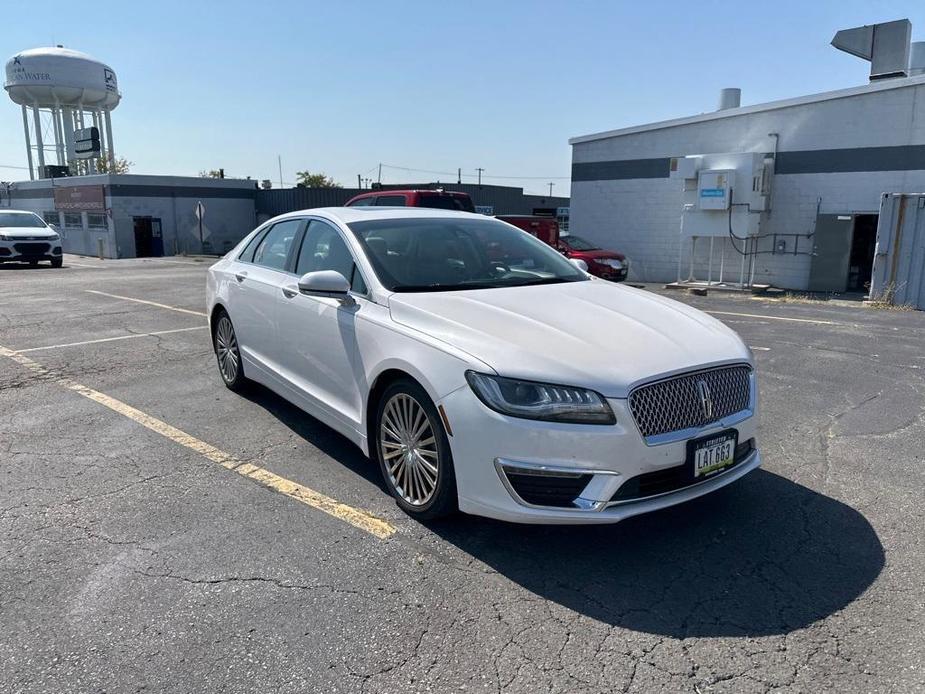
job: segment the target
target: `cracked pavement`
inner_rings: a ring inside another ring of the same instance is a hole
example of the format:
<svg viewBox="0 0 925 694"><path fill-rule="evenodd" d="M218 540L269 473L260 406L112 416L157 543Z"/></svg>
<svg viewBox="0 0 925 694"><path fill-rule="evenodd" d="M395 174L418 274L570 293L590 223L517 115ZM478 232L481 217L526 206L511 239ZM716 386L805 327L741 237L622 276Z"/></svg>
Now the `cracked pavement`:
<svg viewBox="0 0 925 694"><path fill-rule="evenodd" d="M5 692L371 692L909 692L925 690L925 352L925 314L862 308L671 294L703 309L755 315L718 315L758 350L764 468L712 496L606 528L517 526L463 516L424 527L405 518L382 489L377 470L341 437L264 389L242 397L224 390L214 366L207 331L198 330L38 351L29 356L56 372L112 396L245 460L372 513L398 527L396 536L384 541L225 470L123 417L0 356L0 689ZM202 311L204 301L203 262L80 260L81 268L0 269L0 346L22 349L191 327L202 318L87 293L91 289ZM766 320L764 315L830 321L832 325Z"/></svg>

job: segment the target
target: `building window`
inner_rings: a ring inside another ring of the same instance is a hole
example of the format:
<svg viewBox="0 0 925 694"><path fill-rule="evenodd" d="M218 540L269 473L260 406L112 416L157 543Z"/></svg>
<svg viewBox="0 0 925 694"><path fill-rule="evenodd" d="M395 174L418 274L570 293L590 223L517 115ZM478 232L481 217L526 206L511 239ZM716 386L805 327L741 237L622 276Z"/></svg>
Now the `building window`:
<svg viewBox="0 0 925 694"><path fill-rule="evenodd" d="M56 211L46 211L42 213L43 220L48 224L53 225L59 225L59 213Z"/></svg>
<svg viewBox="0 0 925 694"><path fill-rule="evenodd" d="M64 224L65 228L83 228L83 222L81 213L64 213Z"/></svg>
<svg viewBox="0 0 925 694"><path fill-rule="evenodd" d="M93 229L101 229L108 230L108 225L106 215L101 213L87 213L88 228Z"/></svg>

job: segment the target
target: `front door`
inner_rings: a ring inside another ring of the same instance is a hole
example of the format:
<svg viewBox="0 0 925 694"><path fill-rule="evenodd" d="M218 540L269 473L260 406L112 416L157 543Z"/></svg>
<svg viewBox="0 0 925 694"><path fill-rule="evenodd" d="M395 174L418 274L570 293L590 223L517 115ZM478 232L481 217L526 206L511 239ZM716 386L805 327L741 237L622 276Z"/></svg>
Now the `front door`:
<svg viewBox="0 0 925 694"><path fill-rule="evenodd" d="M133 217L133 223L135 247L135 256L139 258L151 257L153 253L152 224L152 219L149 217Z"/></svg>
<svg viewBox="0 0 925 694"><path fill-rule="evenodd" d="M356 268L353 257L338 229L325 222L312 220L306 230L295 267L296 277L279 302L279 359L284 377L309 407L320 407L325 413L341 422L345 428L359 430L363 404L360 385L365 375L357 346L356 325L357 318L371 306L363 296L367 290ZM335 269L347 278L356 294L353 303L343 303L337 299L303 295L297 291L297 278L308 272Z"/></svg>
<svg viewBox="0 0 925 694"><path fill-rule="evenodd" d="M811 264L808 290L814 292L843 292L847 289L854 217L850 214L819 214L817 218L813 239L814 245L814 253Z"/></svg>

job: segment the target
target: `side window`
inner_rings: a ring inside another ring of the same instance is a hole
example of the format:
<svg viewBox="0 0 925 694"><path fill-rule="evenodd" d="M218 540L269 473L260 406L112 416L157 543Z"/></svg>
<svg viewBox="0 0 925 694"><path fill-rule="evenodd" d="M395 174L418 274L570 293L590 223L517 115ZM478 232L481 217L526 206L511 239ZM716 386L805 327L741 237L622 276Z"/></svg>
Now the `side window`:
<svg viewBox="0 0 925 694"><path fill-rule="evenodd" d="M238 257L239 260L245 262L253 262L254 252L259 242L268 231L265 229L254 235L245 247L241 254Z"/></svg>
<svg viewBox="0 0 925 694"><path fill-rule="evenodd" d="M406 206L406 200L404 195L382 195L377 198L377 206Z"/></svg>
<svg viewBox="0 0 925 694"><path fill-rule="evenodd" d="M375 196L369 196L371 197L362 198L351 203L348 205L352 207L363 206L370 206L375 204L376 198Z"/></svg>
<svg viewBox="0 0 925 694"><path fill-rule="evenodd" d="M335 228L324 222L313 220L308 226L296 265L296 273L300 275L310 272L325 270L337 271L350 281L352 291L365 294L367 289L342 236Z"/></svg>
<svg viewBox="0 0 925 694"><path fill-rule="evenodd" d="M299 218L276 223L261 240L255 250L253 260L255 264L276 270L284 271L293 240L302 222Z"/></svg>

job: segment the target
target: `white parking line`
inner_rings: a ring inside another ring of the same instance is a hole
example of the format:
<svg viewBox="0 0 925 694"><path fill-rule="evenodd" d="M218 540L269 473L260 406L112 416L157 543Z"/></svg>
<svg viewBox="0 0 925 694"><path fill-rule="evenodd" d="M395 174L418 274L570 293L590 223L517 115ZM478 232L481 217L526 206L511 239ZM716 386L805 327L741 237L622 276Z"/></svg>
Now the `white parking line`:
<svg viewBox="0 0 925 694"><path fill-rule="evenodd" d="M820 320L796 318L773 316L759 314L743 313L723 311L708 310L704 312L716 315L724 315L763 319L775 320L827 325L842 325L833 321Z"/></svg>
<svg viewBox="0 0 925 694"><path fill-rule="evenodd" d="M203 325L192 327L151 332L145 333L134 333L126 335L75 342L51 345L15 350L18 353L25 353L62 348L79 346L132 339L164 335L205 329L209 326Z"/></svg>
<svg viewBox="0 0 925 694"><path fill-rule="evenodd" d="M152 306L187 314L201 316L205 317L207 314L203 312L172 306L156 302L125 296L112 294L96 290L83 290L86 292L113 298Z"/></svg>

